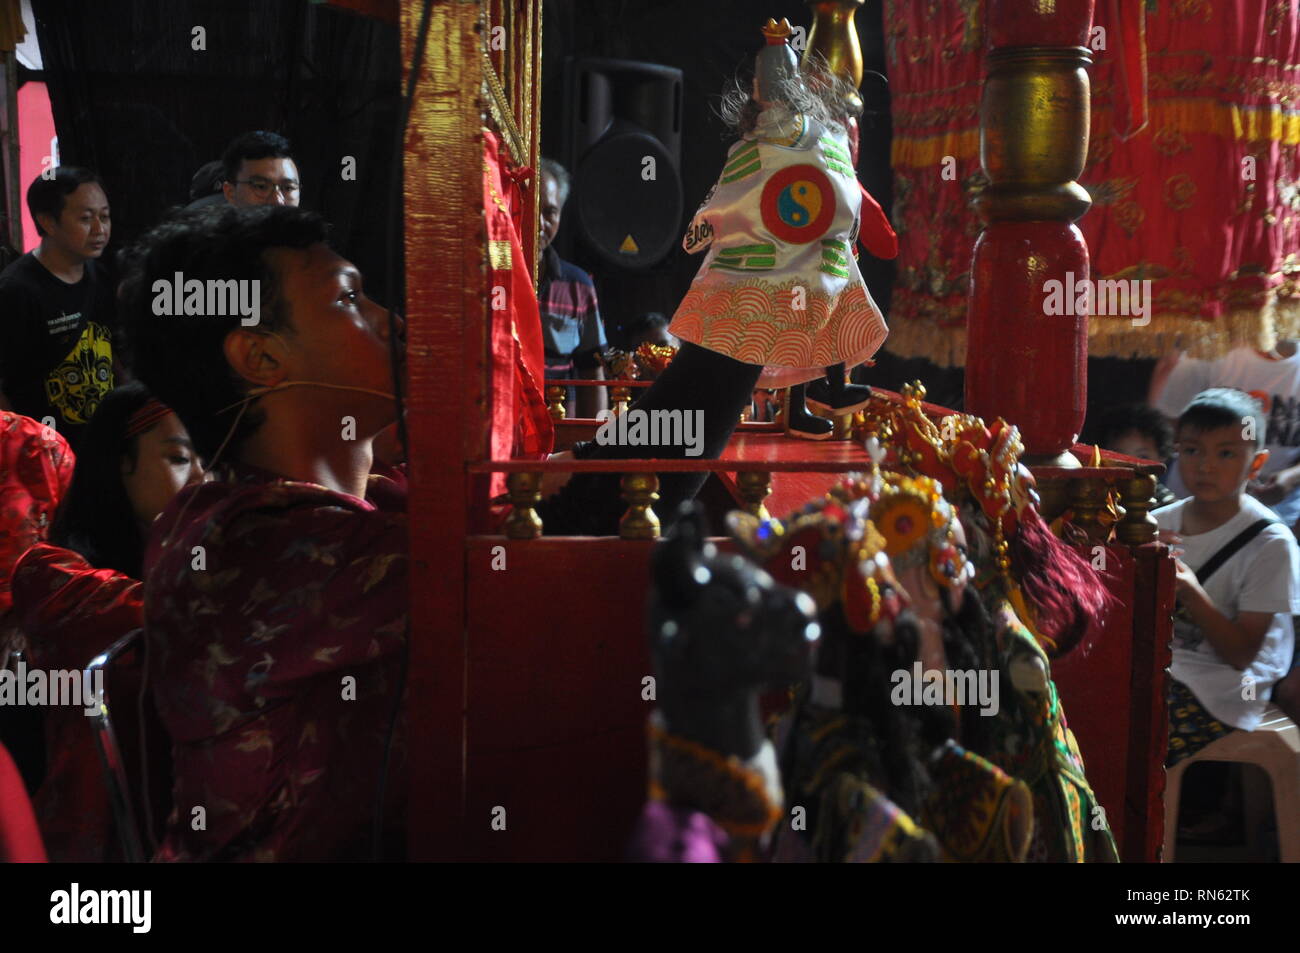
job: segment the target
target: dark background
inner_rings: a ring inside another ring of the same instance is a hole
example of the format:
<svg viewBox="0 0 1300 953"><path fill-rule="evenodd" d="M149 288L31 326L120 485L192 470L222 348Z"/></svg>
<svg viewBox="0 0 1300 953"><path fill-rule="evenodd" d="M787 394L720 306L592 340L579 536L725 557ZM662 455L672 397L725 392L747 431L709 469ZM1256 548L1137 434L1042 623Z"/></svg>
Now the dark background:
<svg viewBox="0 0 1300 953"><path fill-rule="evenodd" d="M389 223L384 215L396 167L394 153L400 69L398 28L345 10L294 0L32 0L44 68L58 135L61 163L93 167L104 179L114 218L113 249L120 250L172 206L187 203L191 177L201 164L218 158L232 137L255 128L278 131L290 139L302 181L301 206L321 212L333 225L338 248L361 268L372 296L383 302L388 242L400 234L400 223ZM192 50L192 28L202 25L206 31L206 51ZM342 180L342 157L356 157L356 181Z"/></svg>

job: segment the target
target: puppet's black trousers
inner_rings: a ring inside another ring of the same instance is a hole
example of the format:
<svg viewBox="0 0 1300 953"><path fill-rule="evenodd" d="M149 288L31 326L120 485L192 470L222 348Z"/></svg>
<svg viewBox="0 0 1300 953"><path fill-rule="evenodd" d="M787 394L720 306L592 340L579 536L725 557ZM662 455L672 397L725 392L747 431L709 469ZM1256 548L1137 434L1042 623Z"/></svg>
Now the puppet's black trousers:
<svg viewBox="0 0 1300 953"><path fill-rule="evenodd" d="M630 409L650 412L680 410L686 413L702 412L703 437L700 455L691 459L715 459L722 453L736 428L743 410L748 406L763 367L745 363L685 341L676 356L650 387L643 390ZM620 473L602 474L575 474L561 491L543 500L537 507L546 535L618 535L618 522L629 506L621 497ZM590 441L575 445L573 452L577 459L686 459L689 446L658 444L625 445ZM659 499L653 506L665 533L676 518L681 503L693 499L709 473L659 473Z"/></svg>

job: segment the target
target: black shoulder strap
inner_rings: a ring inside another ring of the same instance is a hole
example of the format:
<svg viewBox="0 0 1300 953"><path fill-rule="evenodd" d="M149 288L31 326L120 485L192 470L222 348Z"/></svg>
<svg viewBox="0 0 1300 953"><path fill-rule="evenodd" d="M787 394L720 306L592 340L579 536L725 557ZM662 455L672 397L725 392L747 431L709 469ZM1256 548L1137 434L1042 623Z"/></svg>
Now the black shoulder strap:
<svg viewBox="0 0 1300 953"><path fill-rule="evenodd" d="M1202 585L1226 562L1268 526L1279 521L1268 518L1262 518L1249 526L1226 544L1205 562L1196 573L1196 578Z"/></svg>

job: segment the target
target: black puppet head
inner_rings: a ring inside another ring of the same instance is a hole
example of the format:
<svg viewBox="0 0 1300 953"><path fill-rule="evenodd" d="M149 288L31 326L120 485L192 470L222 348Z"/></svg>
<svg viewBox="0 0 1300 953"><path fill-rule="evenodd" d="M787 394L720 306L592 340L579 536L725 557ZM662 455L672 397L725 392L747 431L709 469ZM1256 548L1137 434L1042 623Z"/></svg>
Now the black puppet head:
<svg viewBox="0 0 1300 953"><path fill-rule="evenodd" d="M810 646L819 636L814 604L807 595L782 585L743 556L719 553L708 541L705 519L693 505L687 504L669 536L656 547L652 562L653 586L646 619L655 664L664 696L706 698L787 686L806 677Z"/></svg>

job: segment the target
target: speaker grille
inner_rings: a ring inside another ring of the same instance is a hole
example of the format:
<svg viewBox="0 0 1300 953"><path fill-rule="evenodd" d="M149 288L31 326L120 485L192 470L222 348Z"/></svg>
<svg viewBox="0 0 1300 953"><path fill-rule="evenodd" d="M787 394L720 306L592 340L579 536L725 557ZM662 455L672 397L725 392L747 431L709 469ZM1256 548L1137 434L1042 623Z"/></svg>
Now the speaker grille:
<svg viewBox="0 0 1300 953"><path fill-rule="evenodd" d="M596 144L584 157L576 176L575 193L578 231L603 261L615 267L637 270L648 269L663 259L680 238L682 203L679 173L672 158L656 138L641 132L629 131L614 134Z"/></svg>

